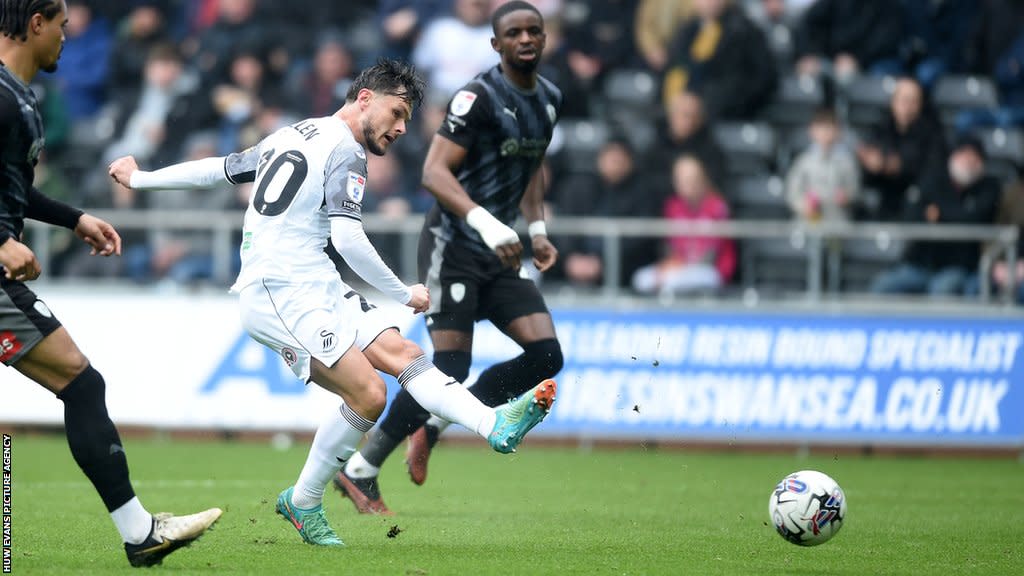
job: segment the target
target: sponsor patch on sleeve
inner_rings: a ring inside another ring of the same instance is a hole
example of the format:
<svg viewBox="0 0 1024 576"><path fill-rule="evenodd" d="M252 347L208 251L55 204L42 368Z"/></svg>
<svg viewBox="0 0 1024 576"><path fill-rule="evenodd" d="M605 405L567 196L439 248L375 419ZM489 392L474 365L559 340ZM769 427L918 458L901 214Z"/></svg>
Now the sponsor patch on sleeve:
<svg viewBox="0 0 1024 576"><path fill-rule="evenodd" d="M361 202L364 192L366 180L365 176L353 171L348 171L347 188L347 194L350 199L355 202Z"/></svg>
<svg viewBox="0 0 1024 576"><path fill-rule="evenodd" d="M463 116L469 112L478 97L475 93L465 90L460 90L453 98L450 107L450 112L456 116Z"/></svg>

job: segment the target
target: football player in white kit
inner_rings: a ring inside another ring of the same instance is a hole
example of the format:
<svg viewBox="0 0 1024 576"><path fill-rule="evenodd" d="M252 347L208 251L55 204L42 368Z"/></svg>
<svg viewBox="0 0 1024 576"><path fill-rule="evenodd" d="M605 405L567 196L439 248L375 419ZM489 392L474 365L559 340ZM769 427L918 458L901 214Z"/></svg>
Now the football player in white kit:
<svg viewBox="0 0 1024 576"><path fill-rule="evenodd" d="M332 116L304 120L280 129L249 150L223 157L184 162L151 172L140 171L132 156L116 159L108 169L113 180L135 189L176 189L206 187L227 182L254 182L244 222L240 273L231 290L239 295L242 323L253 338L276 351L298 376L342 397L342 405L319 425L307 460L295 485L281 492L275 510L291 523L307 543L322 545L343 544L326 520L321 504L326 486L385 409L386 387L375 368L392 375L430 412L478 432L497 452L512 452L526 433L544 418L554 400L555 382L546 379L520 398L499 409L488 408L430 362L418 345L404 338L386 317L343 282L324 250L329 239L354 272L386 294L418 313L429 308L429 294L422 284L407 286L390 270L367 239L361 223L361 202L366 181L366 151L381 156L406 130L406 124L422 97L423 83L411 65L384 58L360 74L349 89L344 106Z"/></svg>

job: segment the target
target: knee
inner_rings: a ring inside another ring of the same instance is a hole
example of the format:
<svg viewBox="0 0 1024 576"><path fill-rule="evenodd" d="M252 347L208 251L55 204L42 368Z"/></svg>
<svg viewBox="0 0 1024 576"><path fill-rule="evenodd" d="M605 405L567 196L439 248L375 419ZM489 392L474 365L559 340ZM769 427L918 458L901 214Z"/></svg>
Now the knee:
<svg viewBox="0 0 1024 576"><path fill-rule="evenodd" d="M532 360L534 365L538 367L539 377L544 378L549 378L555 376L562 369L564 362L562 351L559 343L557 339L552 338L531 343L524 347L524 351Z"/></svg>
<svg viewBox="0 0 1024 576"><path fill-rule="evenodd" d="M378 420L386 407L387 397L386 385L383 380L374 373L375 378L364 386L358 398L350 402L346 401L352 409L368 420L374 421Z"/></svg>

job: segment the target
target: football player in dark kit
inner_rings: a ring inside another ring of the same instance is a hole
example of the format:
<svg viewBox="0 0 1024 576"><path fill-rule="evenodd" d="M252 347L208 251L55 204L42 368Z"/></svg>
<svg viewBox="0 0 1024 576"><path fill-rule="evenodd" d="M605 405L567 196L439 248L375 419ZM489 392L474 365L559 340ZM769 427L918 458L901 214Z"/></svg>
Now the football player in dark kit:
<svg viewBox="0 0 1024 576"><path fill-rule="evenodd" d="M23 283L38 278L42 271L34 253L21 240L25 217L72 229L76 235L92 247L92 253L107 256L121 253L121 239L110 224L45 196L33 187L34 168L45 140L36 99L29 85L39 70L54 72L63 46L67 12L64 0L0 0L0 360L55 394L64 403L66 436L74 459L97 490L123 540L130 563L134 566L158 565L166 555L198 538L222 513L216 508L188 516L150 515L136 496L131 485L125 452L105 404L105 382L43 302Z"/></svg>
<svg viewBox="0 0 1024 576"><path fill-rule="evenodd" d="M522 355L484 370L470 390L487 406L499 405L558 373L564 363L551 316L537 287L519 267L523 248L512 226L521 211L527 221L535 266L543 273L556 262L557 251L547 238L543 212L544 185L541 164L561 107L561 92L537 71L545 44L544 22L538 10L528 2L514 1L501 5L492 16L492 48L500 54L501 64L479 75L451 98L445 121L432 141L423 170L423 184L437 199L437 204L427 217L419 246L420 277L435 296L425 318L435 351L434 362L439 369L461 382L468 378L475 321L487 319L522 347ZM381 464L405 437L411 434L407 462L412 480L421 485L426 479L427 458L443 426L422 409L407 393L400 392L377 430L334 480L362 513L387 513L376 480Z"/></svg>

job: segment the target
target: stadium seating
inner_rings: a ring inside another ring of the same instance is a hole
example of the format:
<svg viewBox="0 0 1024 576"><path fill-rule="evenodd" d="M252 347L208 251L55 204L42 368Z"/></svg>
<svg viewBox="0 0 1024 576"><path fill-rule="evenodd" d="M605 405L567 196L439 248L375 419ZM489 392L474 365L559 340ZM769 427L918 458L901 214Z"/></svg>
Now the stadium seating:
<svg viewBox="0 0 1024 576"><path fill-rule="evenodd" d="M934 88L932 96L933 102L940 114L943 122L946 126L951 126L955 117L960 111L976 109L992 108L998 106L998 95L995 85L991 79L975 76L948 75L939 79Z"/></svg>
<svg viewBox="0 0 1024 576"><path fill-rule="evenodd" d="M571 120L567 119L559 123L558 129L561 133L564 140L563 151L568 169L573 172L593 172L596 156L600 148L609 137L609 126L604 122L597 120Z"/></svg>
<svg viewBox="0 0 1024 576"><path fill-rule="evenodd" d="M763 122L752 122L750 123L724 123L713 126L713 135L728 159L728 170L730 174L739 176L771 174L778 160L777 138L775 130L771 125Z"/></svg>
<svg viewBox="0 0 1024 576"><path fill-rule="evenodd" d="M863 75L854 78L838 87L837 102L841 116L848 123L857 128L863 128L873 126L881 122L885 118L896 83L896 78L889 76L881 76Z"/></svg>

